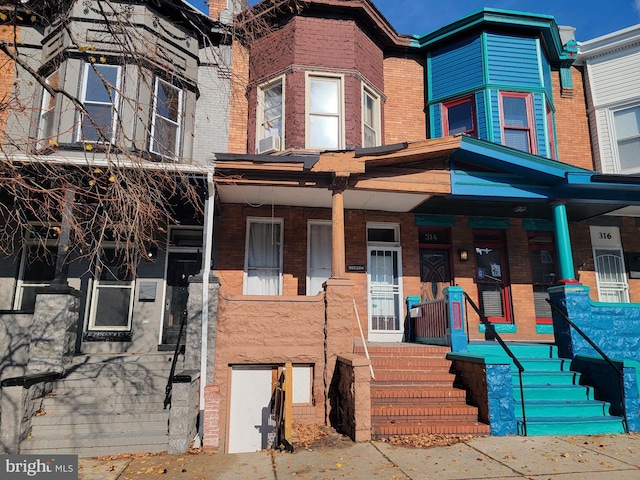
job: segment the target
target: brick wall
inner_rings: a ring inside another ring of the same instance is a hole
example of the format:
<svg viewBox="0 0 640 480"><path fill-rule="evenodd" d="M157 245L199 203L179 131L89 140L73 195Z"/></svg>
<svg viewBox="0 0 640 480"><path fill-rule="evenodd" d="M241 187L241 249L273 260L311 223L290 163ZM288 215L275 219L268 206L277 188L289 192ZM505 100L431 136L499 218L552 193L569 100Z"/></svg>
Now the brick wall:
<svg viewBox="0 0 640 480"><path fill-rule="evenodd" d="M3 102L7 102L11 93L15 75L15 63L7 57L4 53L0 53L0 98L4 99ZM11 43L13 42L14 35L19 37L20 32L17 26L15 31L11 26L3 26L0 30L0 41ZM0 141L1 143L4 139L8 109L3 109L0 113Z"/></svg>
<svg viewBox="0 0 640 480"><path fill-rule="evenodd" d="M419 140L427 137L427 132L425 108L424 77L424 63L422 59L392 57L384 59L384 78L386 99L384 121L384 144L391 144L399 142Z"/></svg>
<svg viewBox="0 0 640 480"><path fill-rule="evenodd" d="M552 72L552 81L554 101L556 109L555 117L558 158L561 162L587 169L594 169L594 161L591 146L591 142L582 72L582 68L574 67L571 71L574 85L572 95L561 96L560 83L560 73L556 71Z"/></svg>
<svg viewBox="0 0 640 480"><path fill-rule="evenodd" d="M220 406L221 402L220 389L220 385L209 385L205 387L204 394L205 399L204 412L203 437L203 449L218 450L220 443Z"/></svg>
<svg viewBox="0 0 640 480"><path fill-rule="evenodd" d="M249 63L247 50L238 43L240 42L234 42L232 46L232 64L231 87L231 95L229 117L229 134L228 153L247 153L247 116L248 108L246 95L248 78Z"/></svg>

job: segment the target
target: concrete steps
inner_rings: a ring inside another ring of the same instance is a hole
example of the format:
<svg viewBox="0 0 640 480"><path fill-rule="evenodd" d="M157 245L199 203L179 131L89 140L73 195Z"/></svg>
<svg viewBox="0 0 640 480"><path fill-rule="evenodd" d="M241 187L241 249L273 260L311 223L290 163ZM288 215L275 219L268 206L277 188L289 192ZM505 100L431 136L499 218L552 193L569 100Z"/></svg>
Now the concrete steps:
<svg viewBox="0 0 640 480"><path fill-rule="evenodd" d="M372 433L374 437L381 438L402 435L425 434L465 434L480 435L489 433L489 426L478 421L478 412L476 408L466 404L466 392L453 386L455 375L450 373L451 362L445 358L449 348L414 344L367 344L375 376L371 383L371 397ZM364 355L364 346L356 346L356 353Z"/></svg>
<svg viewBox="0 0 640 480"><path fill-rule="evenodd" d="M31 435L21 445L21 454L76 454L82 456L97 456L124 453L167 451L168 445L168 426L169 410L164 409L164 392L171 367L171 353L143 355L96 355L76 357L68 370L69 375L58 381L52 393L45 398L41 412L33 418ZM181 356L177 368L181 370Z"/></svg>
<svg viewBox="0 0 640 480"><path fill-rule="evenodd" d="M623 418L609 415L610 404L596 399L596 393L591 386L583 385L581 374L570 370L571 360L559 358L556 346L549 344L507 344L524 368L522 375L522 393L520 386L520 377L514 363L496 342L484 342L479 344L470 343L469 350L471 354L484 356L485 360L499 360L503 363L511 364L514 403L518 433L530 435L582 435L623 433L625 431ZM526 430L523 416L522 399L524 395L524 412L526 416Z"/></svg>

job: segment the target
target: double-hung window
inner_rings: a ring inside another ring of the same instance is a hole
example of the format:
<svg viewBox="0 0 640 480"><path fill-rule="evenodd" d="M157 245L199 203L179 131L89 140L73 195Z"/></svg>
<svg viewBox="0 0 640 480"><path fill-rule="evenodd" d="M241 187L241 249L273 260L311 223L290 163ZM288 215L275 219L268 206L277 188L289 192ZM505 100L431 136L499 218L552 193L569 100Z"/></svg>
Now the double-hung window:
<svg viewBox="0 0 640 480"><path fill-rule="evenodd" d="M257 114L258 122L257 140L258 142L257 153L261 153L280 150L282 146L284 130L283 119L284 103L283 76L273 81L258 88L258 110Z"/></svg>
<svg viewBox="0 0 640 480"><path fill-rule="evenodd" d="M535 134L533 121L531 95L526 93L506 92L501 92L500 96L501 102L502 124L503 144L509 147L530 153L537 153L535 143Z"/></svg>
<svg viewBox="0 0 640 480"><path fill-rule="evenodd" d="M182 90L161 79L156 78L153 114L151 133L150 151L164 157L174 158L178 156L180 149L180 144L182 113Z"/></svg>
<svg viewBox="0 0 640 480"><path fill-rule="evenodd" d="M307 75L307 147L313 149L335 150L344 148L343 104L342 77Z"/></svg>
<svg viewBox="0 0 640 480"><path fill-rule="evenodd" d="M365 148L379 146L381 143L380 139L381 135L380 128L380 97L368 88L363 86L362 105L362 146Z"/></svg>
<svg viewBox="0 0 640 480"><path fill-rule="evenodd" d="M87 63L85 67L82 94L82 102L87 112L81 115L79 134L79 140L87 142L100 142L109 143L114 141L120 73L120 66L91 64Z"/></svg>
<svg viewBox="0 0 640 480"><path fill-rule="evenodd" d="M282 249L283 227L282 219L268 217L270 218L250 218L247 222L247 229L245 263L245 277L243 293L247 295L282 295L282 269L283 253Z"/></svg>
<svg viewBox="0 0 640 480"><path fill-rule="evenodd" d="M443 130L444 136L464 134L476 137L477 135L475 116L474 100L470 96L443 103Z"/></svg>
<svg viewBox="0 0 640 480"><path fill-rule="evenodd" d="M619 171L623 173L636 173L640 172L640 105L632 107L618 110L613 113Z"/></svg>
<svg viewBox="0 0 640 480"><path fill-rule="evenodd" d="M43 89L43 93L38 132L39 148L46 148L55 144L57 140L54 134L54 126L56 107L56 95L52 95L47 89ZM59 88L59 72L56 71L45 78L46 85L54 89Z"/></svg>

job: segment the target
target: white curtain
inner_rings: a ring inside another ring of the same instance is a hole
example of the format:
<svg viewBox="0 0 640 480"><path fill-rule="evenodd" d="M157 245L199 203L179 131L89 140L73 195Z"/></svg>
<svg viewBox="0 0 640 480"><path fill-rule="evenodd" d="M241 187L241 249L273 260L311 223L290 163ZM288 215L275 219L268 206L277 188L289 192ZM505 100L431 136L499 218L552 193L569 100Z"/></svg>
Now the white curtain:
<svg viewBox="0 0 640 480"><path fill-rule="evenodd" d="M249 295L280 295L280 291L281 257L280 251L281 227L280 223L254 222L249 225L249 233L247 271L247 287L245 293Z"/></svg>
<svg viewBox="0 0 640 480"><path fill-rule="evenodd" d="M332 235L331 224L310 224L309 235L309 269L308 273L309 279L309 286L308 295L315 295L322 290L322 284L331 276L332 246Z"/></svg>

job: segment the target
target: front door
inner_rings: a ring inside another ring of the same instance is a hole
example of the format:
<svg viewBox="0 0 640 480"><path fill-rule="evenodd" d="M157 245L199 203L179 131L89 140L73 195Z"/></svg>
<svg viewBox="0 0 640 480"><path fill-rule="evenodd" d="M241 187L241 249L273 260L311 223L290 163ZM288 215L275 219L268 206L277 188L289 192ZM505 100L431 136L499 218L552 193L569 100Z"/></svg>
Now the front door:
<svg viewBox="0 0 640 480"><path fill-rule="evenodd" d="M368 248L368 273L369 295L368 302L369 320L368 341L401 342L404 334L404 324L402 298L402 292L401 251L400 247L389 247L377 246Z"/></svg>
<svg viewBox="0 0 640 480"><path fill-rule="evenodd" d="M169 252L168 257L166 280L165 307L163 326L162 339L162 345L175 345L177 342L181 324L185 320L185 328L182 333L181 344L185 344L186 324L189 276L196 274L201 270L201 256L197 252L189 253L184 252L180 253L175 253Z"/></svg>
<svg viewBox="0 0 640 480"><path fill-rule="evenodd" d="M624 303L628 303L629 299L628 286L620 233L619 228L614 226L590 226L590 234L592 243L599 300L603 302Z"/></svg>
<svg viewBox="0 0 640 480"><path fill-rule="evenodd" d="M512 323L510 287L503 231L484 231L474 232L474 242L476 266L476 280L481 311L490 321L496 323Z"/></svg>

